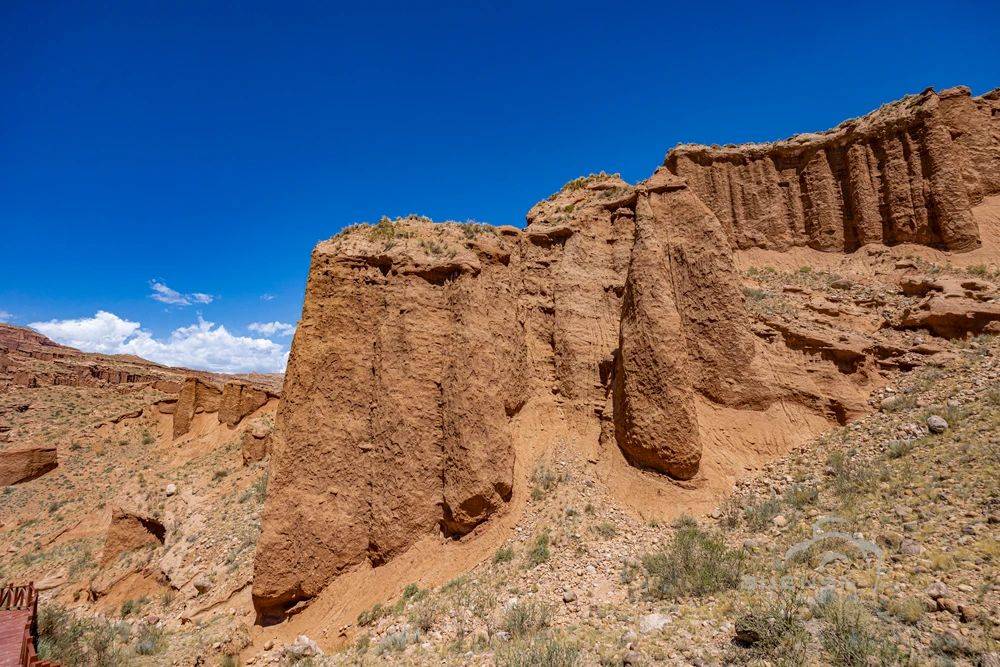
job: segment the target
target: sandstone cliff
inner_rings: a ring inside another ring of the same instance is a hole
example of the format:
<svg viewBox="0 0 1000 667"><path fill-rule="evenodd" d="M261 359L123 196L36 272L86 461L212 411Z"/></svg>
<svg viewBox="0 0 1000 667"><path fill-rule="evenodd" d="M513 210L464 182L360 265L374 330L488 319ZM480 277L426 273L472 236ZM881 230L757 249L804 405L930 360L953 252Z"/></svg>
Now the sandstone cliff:
<svg viewBox="0 0 1000 667"><path fill-rule="evenodd" d="M666 156L667 168L685 178L698 195L718 216L732 245L739 248L757 247L779 249L805 245L827 251L850 251L869 243L916 243L956 250L969 250L979 245L979 235L970 210L985 197L1000 192L1000 90L974 99L965 87L946 90L939 94L929 90L888 105L861 118L850 120L827 132L801 135L774 143L719 147L680 145Z"/></svg>
<svg viewBox="0 0 1000 667"><path fill-rule="evenodd" d="M529 401L553 401L583 448L614 449L630 465L663 474L686 485L705 483L704 457L725 458L705 447L733 446L733 435L719 436L716 420L792 407L840 423L866 409L862 400L876 373L874 345L824 331L801 330L776 319L770 327L751 323L733 257L733 248L810 246L827 251L850 251L864 244L914 242L966 251L980 242L971 206L998 188L1000 146L995 95L973 99L964 88L909 98L831 131L765 146L676 148L651 178L634 186L606 173L576 180L529 211L525 230L407 218L351 227L314 249L300 325L295 333L278 420L283 437L273 443L270 480L255 564L253 597L262 621L278 617L296 602L316 596L336 575L361 564L382 565L431 532L459 539L505 508L512 497L519 446L511 425ZM818 367L804 361L802 354L816 356Z"/></svg>
<svg viewBox="0 0 1000 667"><path fill-rule="evenodd" d="M234 380L227 382L220 387L218 383L201 377L188 377L181 385L176 400L168 399L157 402L153 407L162 414L172 414L173 437L177 438L189 432L197 414L216 413L218 421L234 428L245 417L254 413L273 399L278 398L279 393L259 385L253 385L241 380Z"/></svg>

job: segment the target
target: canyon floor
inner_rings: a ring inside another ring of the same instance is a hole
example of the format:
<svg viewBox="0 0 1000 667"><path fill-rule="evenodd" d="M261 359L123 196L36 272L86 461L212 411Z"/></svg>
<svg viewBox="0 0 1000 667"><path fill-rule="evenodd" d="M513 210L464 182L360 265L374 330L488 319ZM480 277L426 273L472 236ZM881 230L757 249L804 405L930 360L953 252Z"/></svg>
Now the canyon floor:
<svg viewBox="0 0 1000 667"><path fill-rule="evenodd" d="M518 417L532 447L518 452L513 500L502 514L459 541L430 535L384 566L350 571L278 625L259 627L249 592L269 462L247 454L248 431L272 429L275 400L231 426L207 410L195 414L188 432L175 438L170 414L153 409L167 395L149 385L8 387L0 396L6 452L27 444L57 447L58 468L0 491L0 574L4 580L34 580L43 592L39 626L41 654L66 664L450 664L459 665L826 664L997 664L1000 600L997 586L1000 438L1000 338L990 333L957 337L949 328L971 317L967 311L907 324L928 300L950 292L964 308L993 308L1000 285L993 245L998 230L997 201L978 211L985 249L958 256L916 246L866 247L853 254L747 251L736 257L757 336L782 340L807 364L823 364L834 374L868 373L867 413L831 429L811 423L776 435L774 447L730 462L736 485L673 485L654 473L622 468L586 453L546 404L528 405Z"/></svg>

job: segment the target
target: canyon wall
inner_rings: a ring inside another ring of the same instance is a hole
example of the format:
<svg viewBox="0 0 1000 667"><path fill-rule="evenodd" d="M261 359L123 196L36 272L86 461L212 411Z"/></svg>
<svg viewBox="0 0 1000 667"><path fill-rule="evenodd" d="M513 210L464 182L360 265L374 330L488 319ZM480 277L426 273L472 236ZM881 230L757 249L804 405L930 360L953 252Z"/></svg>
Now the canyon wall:
<svg viewBox="0 0 1000 667"><path fill-rule="evenodd" d="M581 439L600 437L600 446L615 447L627 463L680 481L699 479L706 443L705 408L758 412L789 403L839 422L864 407L809 380L801 367L779 378L766 344L779 332L752 327L733 260L733 248L810 246L829 251L851 250L864 243L916 242L966 251L980 241L969 207L998 186L996 97L973 98L959 89L909 98L830 132L760 147L680 147L649 179L634 186L605 173L573 181L528 211L526 229L454 223L411 217L355 226L318 245L313 253L300 324L294 338L277 422L283 436L272 445L271 475L255 562L253 596L261 621L276 620L298 602L315 596L339 573L362 564L380 565L432 532L459 539L505 508L513 493L517 445L511 423L529 400L552 400ZM823 370L865 378L863 354L857 363Z"/></svg>
<svg viewBox="0 0 1000 667"><path fill-rule="evenodd" d="M680 145L668 154L665 164L674 173L683 177L720 220L733 247L756 247L781 250L800 245L827 251L850 251L869 243L893 244L911 242L964 252L979 246L979 235L970 208L1000 190L1000 91L974 98L967 88L953 88L938 94L931 90L890 104L863 117L847 121L827 132L801 135L775 143L726 146Z"/></svg>
<svg viewBox="0 0 1000 667"><path fill-rule="evenodd" d="M33 387L58 385L73 386L105 386L123 384L154 383L174 383L184 378L177 370L168 368L131 356L113 356L85 353L70 347L60 345L33 330L0 323L0 390L10 386Z"/></svg>

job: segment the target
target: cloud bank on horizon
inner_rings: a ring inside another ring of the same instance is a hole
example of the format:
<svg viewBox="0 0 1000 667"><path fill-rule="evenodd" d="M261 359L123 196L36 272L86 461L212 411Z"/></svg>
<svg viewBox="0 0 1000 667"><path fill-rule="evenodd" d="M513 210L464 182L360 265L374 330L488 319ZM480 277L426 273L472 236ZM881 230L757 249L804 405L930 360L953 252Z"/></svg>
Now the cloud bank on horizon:
<svg viewBox="0 0 1000 667"><path fill-rule="evenodd" d="M100 310L93 317L30 323L30 327L60 343L85 351L107 354L132 354L161 364L227 373L260 372L283 372L287 363L288 351L284 346L267 339L233 335L224 326L205 321L199 314L197 323L175 329L167 339L159 339L141 328L141 323L124 319L113 313ZM266 324L281 325L280 321Z"/></svg>

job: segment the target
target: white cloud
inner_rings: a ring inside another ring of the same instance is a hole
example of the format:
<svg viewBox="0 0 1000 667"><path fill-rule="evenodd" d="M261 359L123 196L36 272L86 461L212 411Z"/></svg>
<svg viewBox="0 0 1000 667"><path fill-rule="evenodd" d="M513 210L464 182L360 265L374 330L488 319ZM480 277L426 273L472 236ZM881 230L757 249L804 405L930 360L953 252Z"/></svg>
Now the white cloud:
<svg viewBox="0 0 1000 667"><path fill-rule="evenodd" d="M93 318L58 320L30 323L30 327L60 343L87 351L108 354L119 353L126 340L140 332L140 323L126 320L106 311L98 311Z"/></svg>
<svg viewBox="0 0 1000 667"><path fill-rule="evenodd" d="M293 325L277 321L262 323L255 322L248 325L247 329L266 336L272 336L276 335L285 336L291 336L294 332L296 327Z"/></svg>
<svg viewBox="0 0 1000 667"><path fill-rule="evenodd" d="M0 322L7 322L14 318L13 314L9 312L4 310L0 310Z"/></svg>
<svg viewBox="0 0 1000 667"><path fill-rule="evenodd" d="M162 364L229 373L256 372L280 372L285 369L288 353L285 347L267 339L231 335L224 326L205 321L199 315L197 323L176 329L165 339L157 339L150 333L141 329L140 323L125 320L110 312L99 311L94 317L33 323L30 326L56 341L85 351L109 354L133 354Z"/></svg>
<svg viewBox="0 0 1000 667"><path fill-rule="evenodd" d="M152 291L149 297L164 304L183 306L189 306L193 303L206 304L212 303L214 299L213 295L198 292L186 294L181 293L169 287L162 280L154 279L149 282Z"/></svg>
<svg viewBox="0 0 1000 667"><path fill-rule="evenodd" d="M207 304L211 303L214 299L213 295L202 293L196 293L191 293L190 297L193 301L202 304Z"/></svg>
<svg viewBox="0 0 1000 667"><path fill-rule="evenodd" d="M260 296L260 300L265 301L270 301L274 299L275 297L274 295L269 293L265 293Z"/></svg>

